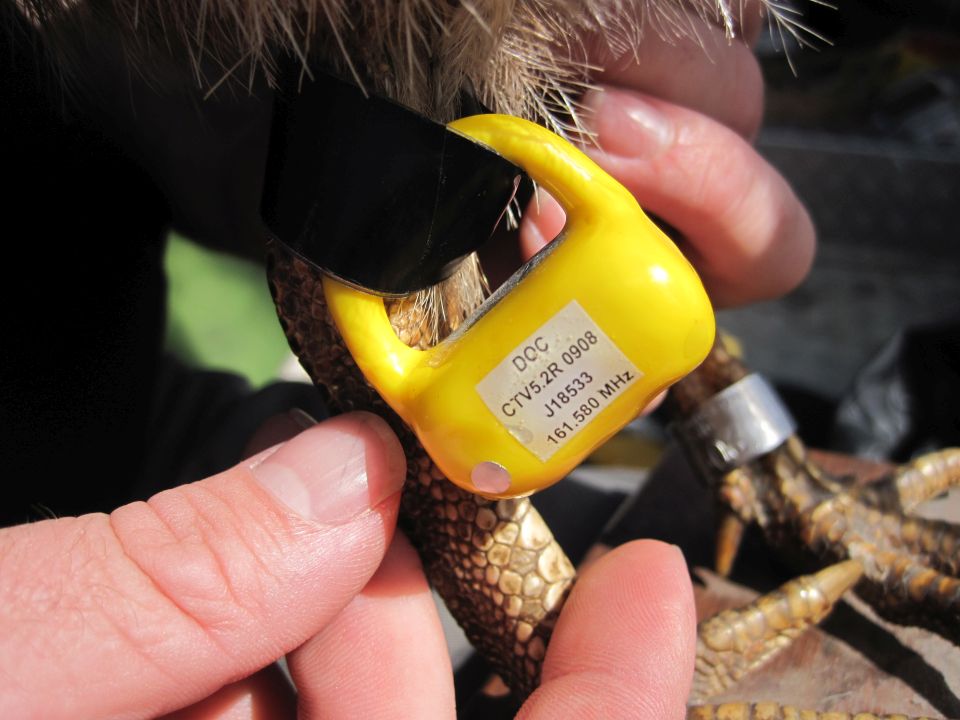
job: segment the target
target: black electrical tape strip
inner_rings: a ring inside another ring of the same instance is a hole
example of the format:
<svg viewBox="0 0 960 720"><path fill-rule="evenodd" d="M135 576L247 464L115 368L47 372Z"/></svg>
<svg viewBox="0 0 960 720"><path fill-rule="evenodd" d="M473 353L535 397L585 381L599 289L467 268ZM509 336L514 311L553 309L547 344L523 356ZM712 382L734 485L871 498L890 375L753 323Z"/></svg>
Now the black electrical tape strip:
<svg viewBox="0 0 960 720"><path fill-rule="evenodd" d="M459 261L488 240L515 192L523 171L491 150L457 134L411 110L380 97L366 96L357 85L319 73L314 81L304 78L301 91L276 99L262 205L263 217L271 233L304 259L336 277L368 291L387 296L405 295L435 284L451 274Z"/></svg>

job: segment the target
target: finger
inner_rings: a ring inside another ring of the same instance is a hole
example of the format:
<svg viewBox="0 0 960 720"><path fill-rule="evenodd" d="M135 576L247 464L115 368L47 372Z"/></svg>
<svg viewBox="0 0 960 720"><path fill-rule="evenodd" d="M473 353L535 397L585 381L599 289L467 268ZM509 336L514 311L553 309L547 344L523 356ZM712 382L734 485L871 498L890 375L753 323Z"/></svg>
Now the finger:
<svg viewBox="0 0 960 720"><path fill-rule="evenodd" d="M198 703L164 716L163 720L290 720L297 717L296 697L289 682L277 665L273 664L248 677L226 686Z"/></svg>
<svg viewBox="0 0 960 720"><path fill-rule="evenodd" d="M707 115L747 138L753 138L759 129L763 114L763 80L759 65L748 45L740 39L728 41L722 28L697 17L691 17L688 23L690 36L665 38L659 32L647 32L635 53L631 52L618 58L601 58L600 63L604 70L596 77L602 83L649 94Z"/></svg>
<svg viewBox="0 0 960 720"><path fill-rule="evenodd" d="M563 717L612 720L618 718L656 718L666 720L683 718L693 670L696 620L691 585L683 558L677 548L653 541L638 541L615 549L592 564L577 582L560 616L545 659L541 684L517 715L522 720Z"/></svg>
<svg viewBox="0 0 960 720"><path fill-rule="evenodd" d="M556 238L563 229L566 219L565 212L556 200L542 188L538 187L533 198L529 202L523 214L519 232L519 240L521 256L524 261L528 260L539 251L549 242Z"/></svg>
<svg viewBox="0 0 960 720"><path fill-rule="evenodd" d="M285 441L316 424L316 420L299 408L295 408L285 413L269 417L254 433L248 441L244 451L244 457L250 457Z"/></svg>
<svg viewBox="0 0 960 720"><path fill-rule="evenodd" d="M699 272L714 302L721 307L776 297L795 287L806 276L814 257L815 235L811 219L787 182L740 136L701 114L638 93L609 89L595 92L588 97L599 148L586 148L591 156L632 192L642 206L680 231L687 242L681 246Z"/></svg>
<svg viewBox="0 0 960 720"><path fill-rule="evenodd" d="M736 18L739 25L739 35L748 46L755 47L766 24L766 3L760 0L743 0L737 9Z"/></svg>
<svg viewBox="0 0 960 720"><path fill-rule="evenodd" d="M368 584L322 633L291 654L289 660L291 672L298 690L301 718L454 718L455 710L451 665L438 615L418 557L405 537L397 535L380 569Z"/></svg>
<svg viewBox="0 0 960 720"><path fill-rule="evenodd" d="M109 516L93 515L12 528L0 532L0 684L0 717L22 717L39 701L46 717L92 717L139 714L153 716L203 699L222 686L252 673L312 637L339 612L373 575L391 538L406 464L399 443L381 419L360 413L331 420L216 477L158 494L149 501L127 505Z"/></svg>

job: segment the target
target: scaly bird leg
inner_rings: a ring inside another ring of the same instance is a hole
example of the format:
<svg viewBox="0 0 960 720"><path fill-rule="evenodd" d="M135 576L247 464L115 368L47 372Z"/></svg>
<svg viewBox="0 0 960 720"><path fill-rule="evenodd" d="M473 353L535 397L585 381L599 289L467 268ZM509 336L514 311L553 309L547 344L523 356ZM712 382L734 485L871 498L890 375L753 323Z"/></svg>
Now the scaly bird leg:
<svg viewBox="0 0 960 720"><path fill-rule="evenodd" d="M687 715L687 720L932 720L927 717L912 718L902 714L878 715L870 713L821 712L806 710L800 710L794 707L770 702L758 703L726 703L714 706L703 706L691 708Z"/></svg>
<svg viewBox="0 0 960 720"><path fill-rule="evenodd" d="M878 715L867 713L823 712L804 710L774 702L707 704L710 697L730 688L746 675L760 669L789 646L809 628L821 622L831 611L844 592L854 586L863 575L859 561L849 560L828 567L815 574L791 580L776 590L742 607L724 611L700 623L698 627L697 653L694 680L686 720L930 720L898 714Z"/></svg>
<svg viewBox="0 0 960 720"><path fill-rule="evenodd" d="M523 698L537 686L544 653L556 618L574 579L575 570L528 498L494 502L469 493L448 482L406 426L363 379L327 312L320 273L276 243L269 248L270 285L281 320L293 349L314 381L326 391L333 406L341 411L368 409L386 418L400 438L408 459L407 479L401 507L400 526L418 549L428 578L479 652L489 661L518 697ZM464 318L474 308L465 306L459 313L447 312L448 319Z"/></svg>
<svg viewBox="0 0 960 720"><path fill-rule="evenodd" d="M554 622L574 578L573 568L528 500L493 502L465 493L445 480L410 433L363 380L327 315L319 273L278 246L271 247L271 288L292 345L315 381L326 389L334 405L343 410L370 409L391 419L409 454L408 479L403 505L403 528L420 549L426 572L479 649L521 698L537 686L540 667ZM808 545L827 544L858 548L872 570L882 567L870 560L883 559L909 600L923 587L931 598L948 585L913 571L912 555L885 550L887 555L868 552L871 538L875 543L890 534L856 536L836 523L858 515L851 510L822 504L834 497L815 479L824 474L810 466L797 441L776 456L753 468L730 474L723 485L728 504L741 520L759 522L773 535L783 534L785 519L803 519ZM924 547L924 542L910 546L910 538L931 538L931 532L904 533L899 547ZM705 388L712 381L708 368L689 380ZM941 592L943 604L948 613L956 600ZM874 518L869 515L855 524L870 525ZM730 376L741 372L722 366ZM862 512L880 512L864 505ZM789 603L781 612L790 616Z"/></svg>
<svg viewBox="0 0 960 720"><path fill-rule="evenodd" d="M900 508L907 513L914 511L921 504L942 494L955 487L960 487L960 449L953 448L926 454L900 467L892 477L880 481L881 487L892 486Z"/></svg>
<svg viewBox="0 0 960 720"><path fill-rule="evenodd" d="M721 502L740 523L757 523L773 545L804 557L830 562L856 558L864 567L864 580L857 591L883 616L895 621L927 627L960 645L960 580L958 576L960 529L953 523L911 517L903 508L915 506L922 498L938 494L957 481L960 451L948 450L919 461L892 476L888 486L895 488L897 503L889 502L893 489L875 495L827 472L813 459L795 435L776 448L725 474L706 473ZM743 379L748 371L718 343L699 370L676 385L671 395L674 409L681 418L690 417L716 393ZM727 529L721 557L727 566L735 548Z"/></svg>
<svg viewBox="0 0 960 720"><path fill-rule="evenodd" d="M827 568L814 575L800 577L790 581L776 590L741 608L723 611L699 624L694 679L690 699L695 704L731 687L745 675L759 668L788 646L811 625L816 625L828 615L839 598L861 578L863 570L858 561L846 561Z"/></svg>
<svg viewBox="0 0 960 720"><path fill-rule="evenodd" d="M960 487L960 449L952 448L925 454L899 467L822 451L811 451L815 460L833 474L837 492L849 492L864 503L882 510L909 513L916 511L923 503L946 493L953 488Z"/></svg>

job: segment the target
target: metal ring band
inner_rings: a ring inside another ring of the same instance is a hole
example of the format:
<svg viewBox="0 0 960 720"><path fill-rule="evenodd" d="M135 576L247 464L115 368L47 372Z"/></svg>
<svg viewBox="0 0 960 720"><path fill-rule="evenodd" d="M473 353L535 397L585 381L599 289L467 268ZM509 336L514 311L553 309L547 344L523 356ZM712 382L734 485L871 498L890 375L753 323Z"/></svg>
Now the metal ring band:
<svg viewBox="0 0 960 720"><path fill-rule="evenodd" d="M751 374L724 389L702 405L690 418L675 424L672 429L696 464L709 474L724 473L742 466L782 445L796 431L796 423L774 389L765 378L757 374Z"/></svg>

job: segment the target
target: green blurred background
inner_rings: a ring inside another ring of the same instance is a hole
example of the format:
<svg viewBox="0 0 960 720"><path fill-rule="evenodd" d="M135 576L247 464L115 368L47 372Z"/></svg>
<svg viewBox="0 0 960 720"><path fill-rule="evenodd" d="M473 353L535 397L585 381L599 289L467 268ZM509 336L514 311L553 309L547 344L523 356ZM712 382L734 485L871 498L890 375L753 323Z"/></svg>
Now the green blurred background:
<svg viewBox="0 0 960 720"><path fill-rule="evenodd" d="M292 357L279 324L268 289L263 266L237 257L207 249L176 233L170 233L164 262L168 285L168 313L165 343L167 349L189 365L234 372L244 376L256 389L278 377Z"/></svg>

